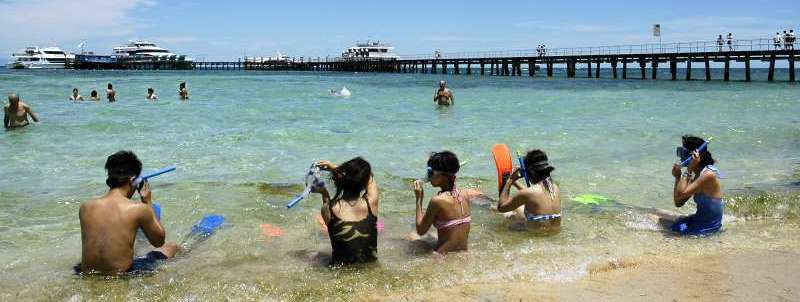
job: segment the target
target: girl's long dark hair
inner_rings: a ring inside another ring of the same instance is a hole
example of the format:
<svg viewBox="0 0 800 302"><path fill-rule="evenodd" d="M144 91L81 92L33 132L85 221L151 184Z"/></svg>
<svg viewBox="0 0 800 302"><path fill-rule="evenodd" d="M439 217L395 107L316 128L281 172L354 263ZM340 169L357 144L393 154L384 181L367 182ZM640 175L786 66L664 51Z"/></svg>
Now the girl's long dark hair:
<svg viewBox="0 0 800 302"><path fill-rule="evenodd" d="M682 137L682 146L691 152L693 152L698 149L706 141L701 138L694 136L688 135ZM709 150L708 145L703 150L699 152L700 158L700 166L699 166L701 170L709 165L714 165L715 161L712 155Z"/></svg>
<svg viewBox="0 0 800 302"><path fill-rule="evenodd" d="M366 189L372 176L371 165L361 157L356 157L338 166L332 174L332 179L336 187L336 192L332 199L333 204L341 199L343 195L350 196L358 196Z"/></svg>
<svg viewBox="0 0 800 302"><path fill-rule="evenodd" d="M446 191L452 190L455 186L455 176L458 172L460 168L460 163L458 158L453 152L449 151L443 151L441 152L437 152L432 154L428 160L427 164L432 170L446 173L451 176L451 181L448 187L442 188Z"/></svg>

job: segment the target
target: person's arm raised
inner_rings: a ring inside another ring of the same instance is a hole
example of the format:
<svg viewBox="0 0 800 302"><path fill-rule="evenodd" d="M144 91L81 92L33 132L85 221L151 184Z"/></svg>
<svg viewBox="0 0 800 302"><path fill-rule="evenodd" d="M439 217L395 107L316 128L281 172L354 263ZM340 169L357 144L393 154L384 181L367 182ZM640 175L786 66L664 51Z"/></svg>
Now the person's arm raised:
<svg viewBox="0 0 800 302"><path fill-rule="evenodd" d="M503 188L500 194L500 197L498 201L497 210L502 213L512 211L518 208L524 204L525 200L524 193L520 191L514 198L510 198L510 188L512 184L516 185L516 181L521 178L521 172L518 167L514 171L509 178L505 183Z"/></svg>
<svg viewBox="0 0 800 302"><path fill-rule="evenodd" d="M158 248L164 245L166 236L164 228L158 220L152 207L152 198L149 183L145 183L142 189L139 191L142 198L143 207L141 207L142 210L138 212L139 217L138 221L148 240L154 247Z"/></svg>
<svg viewBox="0 0 800 302"><path fill-rule="evenodd" d="M414 182L414 187L416 202L416 233L421 236L427 233L430 228L440 209L437 202L435 202L434 198L430 200L427 210L424 210L423 206L424 192L421 181L418 180Z"/></svg>

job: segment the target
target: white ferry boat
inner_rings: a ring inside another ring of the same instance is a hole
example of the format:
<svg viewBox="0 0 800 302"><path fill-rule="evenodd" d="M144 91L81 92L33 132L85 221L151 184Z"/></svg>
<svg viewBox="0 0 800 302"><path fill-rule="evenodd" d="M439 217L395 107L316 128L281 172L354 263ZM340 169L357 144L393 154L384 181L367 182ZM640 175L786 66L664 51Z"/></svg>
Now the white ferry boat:
<svg viewBox="0 0 800 302"><path fill-rule="evenodd" d="M114 55L119 58L129 58L146 60L150 60L154 58L166 58L177 57L177 55L164 48L159 47L154 43L146 41L138 40L136 41L129 41L128 45L113 48ZM186 61L191 61L191 59L184 57Z"/></svg>
<svg viewBox="0 0 800 302"><path fill-rule="evenodd" d="M394 47L386 43L382 43L381 41L368 41L366 42L357 42L356 46L346 49L342 54L342 59L347 60L395 60L400 57L394 52Z"/></svg>
<svg viewBox="0 0 800 302"><path fill-rule="evenodd" d="M45 48L33 47L28 47L17 53L12 54L12 61L5 66L10 69L61 69L65 68L67 60L71 60L74 59L74 55L65 53L64 51L57 47L49 47Z"/></svg>

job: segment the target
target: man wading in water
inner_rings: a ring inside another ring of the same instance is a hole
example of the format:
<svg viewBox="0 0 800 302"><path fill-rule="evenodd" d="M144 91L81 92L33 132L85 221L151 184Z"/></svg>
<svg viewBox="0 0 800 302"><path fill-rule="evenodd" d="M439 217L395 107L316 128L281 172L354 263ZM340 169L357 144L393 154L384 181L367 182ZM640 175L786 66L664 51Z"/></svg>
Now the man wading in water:
<svg viewBox="0 0 800 302"><path fill-rule="evenodd" d="M446 82L443 80L439 82L439 88L436 92L434 96L433 101L439 105L446 106L454 105L454 99L452 91L446 87Z"/></svg>
<svg viewBox="0 0 800 302"><path fill-rule="evenodd" d="M28 105L21 101L18 95L14 93L8 94L8 104L4 108L4 128L9 129L27 126L29 122L26 116L30 115L34 122L38 122L39 120L32 110Z"/></svg>

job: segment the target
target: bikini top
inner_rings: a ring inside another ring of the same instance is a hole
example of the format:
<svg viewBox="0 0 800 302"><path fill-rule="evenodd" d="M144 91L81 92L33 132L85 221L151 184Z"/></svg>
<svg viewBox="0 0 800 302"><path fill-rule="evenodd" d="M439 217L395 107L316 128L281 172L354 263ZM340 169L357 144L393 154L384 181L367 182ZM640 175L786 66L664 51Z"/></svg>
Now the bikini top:
<svg viewBox="0 0 800 302"><path fill-rule="evenodd" d="M471 216L464 217L450 220L438 220L434 222L434 226L439 230L449 229L463 224L467 224L471 222ZM452 194L456 201L459 203L461 215L462 216L464 215L463 202L463 198L459 193L457 188L454 188L451 194Z"/></svg>
<svg viewBox="0 0 800 302"><path fill-rule="evenodd" d="M526 219L529 221L538 222L556 219L561 218L561 213L551 214L546 214L536 215L528 212L526 207L525 212ZM555 198L555 194L554 187L552 183L552 179L548 177L542 183L542 185L549 194L552 202Z"/></svg>

